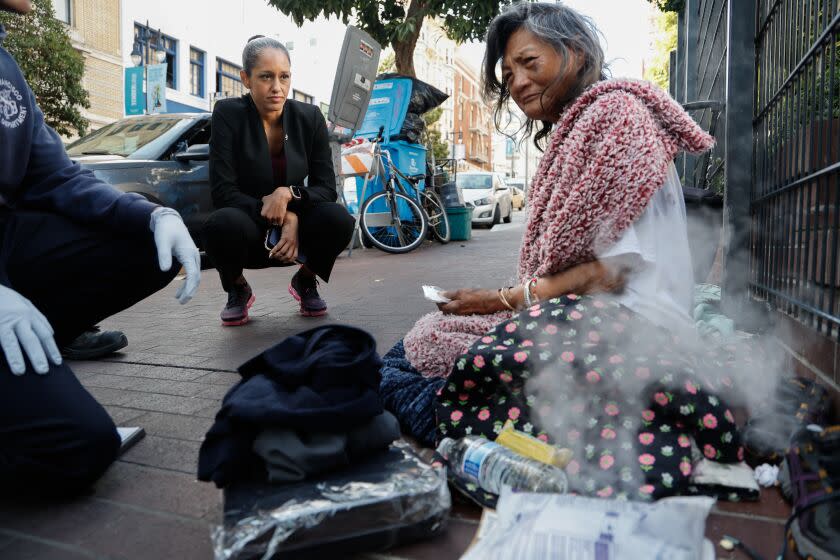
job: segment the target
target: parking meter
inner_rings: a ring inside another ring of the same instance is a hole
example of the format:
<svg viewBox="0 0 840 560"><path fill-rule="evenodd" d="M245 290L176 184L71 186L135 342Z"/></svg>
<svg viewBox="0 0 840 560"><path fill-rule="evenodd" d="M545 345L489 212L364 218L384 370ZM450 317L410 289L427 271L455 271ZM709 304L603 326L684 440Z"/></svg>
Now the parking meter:
<svg viewBox="0 0 840 560"><path fill-rule="evenodd" d="M350 129L350 137L357 130L364 118L371 95L380 57L381 47L369 34L353 26L348 26L344 40L335 76L327 119L337 126Z"/></svg>
<svg viewBox="0 0 840 560"><path fill-rule="evenodd" d="M340 198L344 203L343 190L343 182L341 177L340 144L350 139L361 124L366 114L378 68L381 46L367 33L353 26L348 26L337 65L327 118L332 123L329 130L330 144L335 174L336 187ZM337 131L336 126L346 130Z"/></svg>

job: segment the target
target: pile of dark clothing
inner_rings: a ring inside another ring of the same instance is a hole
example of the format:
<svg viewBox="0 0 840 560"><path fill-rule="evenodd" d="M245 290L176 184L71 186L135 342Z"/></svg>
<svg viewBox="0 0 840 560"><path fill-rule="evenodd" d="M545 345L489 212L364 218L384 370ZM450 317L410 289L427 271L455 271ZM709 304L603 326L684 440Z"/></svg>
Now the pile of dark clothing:
<svg viewBox="0 0 840 560"><path fill-rule="evenodd" d="M377 76L377 80L400 78L410 79L412 83L412 92L403 125L398 135L391 140L403 140L413 143L423 143L422 138L427 126L422 115L439 106L450 96L429 84L415 78L394 73L385 73Z"/></svg>
<svg viewBox="0 0 840 560"><path fill-rule="evenodd" d="M398 423L391 414L384 411L379 393L381 359L376 352L375 341L367 332L348 326L332 325L315 328L290 337L243 364L238 370L243 379L228 392L199 452L198 479L213 482L220 488L242 480L266 480L279 483L299 481L312 476L343 467L385 449L400 436Z"/></svg>

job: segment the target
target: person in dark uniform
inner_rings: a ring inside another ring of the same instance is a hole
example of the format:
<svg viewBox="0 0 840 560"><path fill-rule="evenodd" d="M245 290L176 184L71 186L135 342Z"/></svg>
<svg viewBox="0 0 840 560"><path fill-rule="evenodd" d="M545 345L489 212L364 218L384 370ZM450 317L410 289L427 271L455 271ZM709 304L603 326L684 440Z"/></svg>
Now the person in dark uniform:
<svg viewBox="0 0 840 560"><path fill-rule="evenodd" d="M121 193L69 159L58 135L48 126L32 92L13 57L1 46L6 33L0 24L0 345L5 359L0 359L0 496L9 493L52 495L80 492L98 478L116 458L121 442L112 420L63 362L59 350L99 321L129 307L169 284L180 267L172 266L173 256L186 268L186 279L176 296L182 304L190 299L199 285L200 254L176 211L149 203L139 195ZM31 10L30 0L0 0L0 9L25 14Z"/></svg>
<svg viewBox="0 0 840 560"><path fill-rule="evenodd" d="M222 324L230 326L246 324L254 295L243 274L245 268L300 265L289 286L289 291L300 304L300 312L307 317L326 314L326 302L319 296L316 276L328 282L338 254L349 244L355 222L343 206L338 204L334 173L325 120L318 107L288 99L291 77L289 52L279 41L258 35L248 41L243 51L241 79L250 92L240 97L217 101L212 114L210 153L210 179L216 211L208 217L203 230L205 250L218 271L229 300L221 313Z"/></svg>

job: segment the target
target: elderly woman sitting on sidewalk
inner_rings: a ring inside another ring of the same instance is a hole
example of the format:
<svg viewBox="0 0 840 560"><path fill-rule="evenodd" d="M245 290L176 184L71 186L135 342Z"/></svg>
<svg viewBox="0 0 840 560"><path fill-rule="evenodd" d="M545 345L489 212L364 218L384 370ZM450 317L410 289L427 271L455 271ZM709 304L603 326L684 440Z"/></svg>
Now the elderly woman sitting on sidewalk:
<svg viewBox="0 0 840 560"><path fill-rule="evenodd" d="M694 334L689 315L693 282L680 182L672 161L679 151L698 153L709 149L714 143L668 94L648 82L605 78L597 30L589 19L559 4L525 3L507 8L489 27L483 73L484 94L496 101L497 123L511 98L528 118L527 133L539 125L536 141L547 145L529 194L528 217L514 286L495 289L462 289L444 294L453 300L419 320L401 343L385 356L383 396L409 433L429 444L441 436L483 435L493 440L506 420L515 421L517 428L577 449L577 456L569 469L573 489L581 493L638 498L657 497L685 489L691 469L689 436L712 459L734 462L741 451L732 415L719 398L703 392L700 373L683 345Z"/></svg>

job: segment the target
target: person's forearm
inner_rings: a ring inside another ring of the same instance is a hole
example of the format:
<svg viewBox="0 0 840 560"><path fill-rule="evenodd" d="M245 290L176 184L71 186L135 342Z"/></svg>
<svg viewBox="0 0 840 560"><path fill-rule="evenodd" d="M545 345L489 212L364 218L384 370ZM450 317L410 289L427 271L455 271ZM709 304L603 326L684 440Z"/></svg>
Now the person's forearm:
<svg viewBox="0 0 840 560"><path fill-rule="evenodd" d="M531 288L532 301L545 300L571 293L586 294L604 288L610 291L623 285L623 277L620 271L597 260L578 265L564 271L538 278L535 286ZM518 309L525 308L526 302L523 285L514 287L509 293L508 299L511 304Z"/></svg>
<svg viewBox="0 0 840 560"><path fill-rule="evenodd" d="M287 210L283 223L283 226L289 225L290 226L298 226L298 217L296 213L292 211Z"/></svg>

